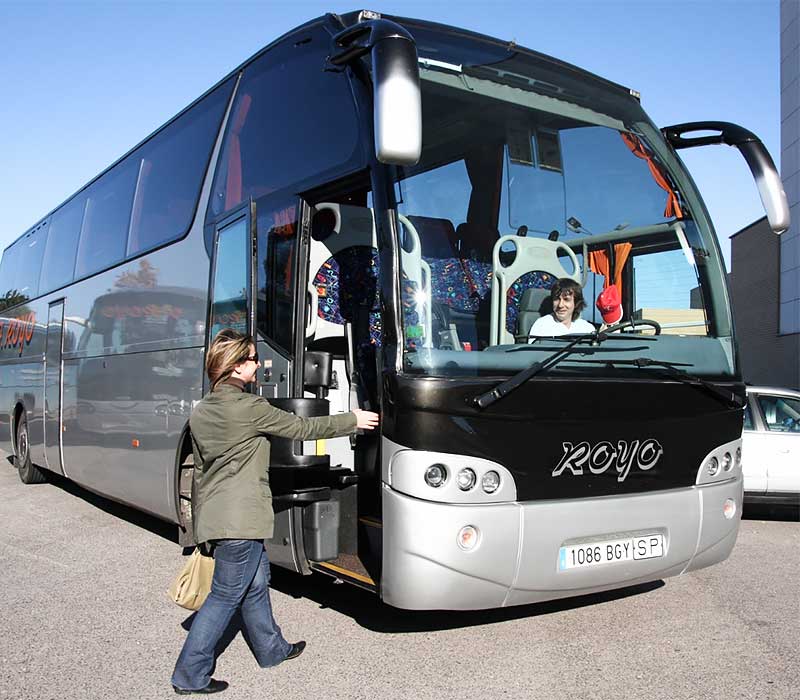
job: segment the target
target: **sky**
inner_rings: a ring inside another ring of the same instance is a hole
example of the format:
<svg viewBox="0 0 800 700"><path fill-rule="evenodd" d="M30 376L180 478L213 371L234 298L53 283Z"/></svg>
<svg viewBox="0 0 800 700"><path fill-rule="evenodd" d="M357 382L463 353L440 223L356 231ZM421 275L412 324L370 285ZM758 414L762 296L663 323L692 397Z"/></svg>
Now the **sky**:
<svg viewBox="0 0 800 700"><path fill-rule="evenodd" d="M365 8L389 14L427 19L476 31L516 43L563 60L639 91L646 111L658 126L701 120L730 121L752 130L760 137L780 168L780 99L779 0L617 0L589 2L574 0L489 0L374 2L362 6L312 0L139 1L55 2L0 0L0 251L69 196L263 46L298 24L327 12L341 13ZM724 146L712 146L681 153L705 200L727 261L730 257L729 236L764 215L751 174L737 150Z"/></svg>

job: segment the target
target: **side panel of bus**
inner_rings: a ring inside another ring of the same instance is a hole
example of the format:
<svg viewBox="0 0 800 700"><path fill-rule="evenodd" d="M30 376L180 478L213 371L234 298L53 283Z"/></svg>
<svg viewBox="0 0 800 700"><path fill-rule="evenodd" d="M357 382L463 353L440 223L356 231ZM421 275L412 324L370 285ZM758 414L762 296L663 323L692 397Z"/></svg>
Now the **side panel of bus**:
<svg viewBox="0 0 800 700"><path fill-rule="evenodd" d="M223 125L236 77L221 84L93 181L4 252L0 300L0 448L15 453L15 435L22 416L27 423L32 462L41 468L64 474L86 488L169 520L177 522L176 458L193 403L202 397L210 261L202 234L212 175L210 164L216 161ZM54 290L30 301L41 290Z"/></svg>

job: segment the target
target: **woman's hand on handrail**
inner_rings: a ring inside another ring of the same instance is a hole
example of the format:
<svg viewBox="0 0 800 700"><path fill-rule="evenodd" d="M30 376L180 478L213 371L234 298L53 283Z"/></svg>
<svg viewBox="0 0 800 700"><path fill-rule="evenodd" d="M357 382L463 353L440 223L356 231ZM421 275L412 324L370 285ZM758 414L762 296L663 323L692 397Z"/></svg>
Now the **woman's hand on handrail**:
<svg viewBox="0 0 800 700"><path fill-rule="evenodd" d="M359 429L368 430L372 430L379 425L379 415L376 413L359 409L353 409L353 413L355 414L357 421L356 427Z"/></svg>

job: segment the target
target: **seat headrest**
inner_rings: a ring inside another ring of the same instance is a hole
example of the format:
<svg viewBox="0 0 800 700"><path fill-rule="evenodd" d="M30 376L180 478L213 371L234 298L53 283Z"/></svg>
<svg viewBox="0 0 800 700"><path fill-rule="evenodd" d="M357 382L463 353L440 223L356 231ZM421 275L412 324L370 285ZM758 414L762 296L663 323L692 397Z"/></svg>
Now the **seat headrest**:
<svg viewBox="0 0 800 700"><path fill-rule="evenodd" d="M493 248L499 236L497 229L487 226L466 222L459 224L456 230L456 236L460 244L461 257L465 259L470 258L482 261L491 261Z"/></svg>
<svg viewBox="0 0 800 700"><path fill-rule="evenodd" d="M407 216L419 235L421 246L421 253L424 258L438 258L442 259L457 257L455 229L451 220L420 216Z"/></svg>

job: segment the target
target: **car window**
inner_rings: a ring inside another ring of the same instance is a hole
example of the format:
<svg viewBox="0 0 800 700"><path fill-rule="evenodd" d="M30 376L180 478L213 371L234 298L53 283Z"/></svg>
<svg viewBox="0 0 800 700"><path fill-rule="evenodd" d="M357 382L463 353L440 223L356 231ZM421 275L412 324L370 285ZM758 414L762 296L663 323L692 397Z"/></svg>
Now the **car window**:
<svg viewBox="0 0 800 700"><path fill-rule="evenodd" d="M768 429L777 432L789 432L800 433L800 399L779 396L759 395L757 398Z"/></svg>
<svg viewBox="0 0 800 700"><path fill-rule="evenodd" d="M755 429L753 424L752 417L751 409L749 404L745 407L744 416L744 421L743 430L753 430Z"/></svg>

